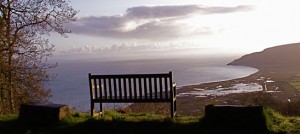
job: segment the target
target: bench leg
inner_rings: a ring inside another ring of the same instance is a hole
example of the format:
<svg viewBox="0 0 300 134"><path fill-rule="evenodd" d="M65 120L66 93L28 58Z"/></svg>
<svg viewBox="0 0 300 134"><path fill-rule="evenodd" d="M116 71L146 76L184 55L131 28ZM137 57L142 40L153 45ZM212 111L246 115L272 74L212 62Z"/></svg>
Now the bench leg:
<svg viewBox="0 0 300 134"><path fill-rule="evenodd" d="M175 104L176 104L173 100L171 103L171 111L170 109L171 114L171 118L174 118L176 106Z"/></svg>
<svg viewBox="0 0 300 134"><path fill-rule="evenodd" d="M91 117L93 117L95 112L94 104L95 103L91 102Z"/></svg>
<svg viewBox="0 0 300 134"><path fill-rule="evenodd" d="M103 105L104 104L100 103L100 117L102 117L104 113L103 112Z"/></svg>
<svg viewBox="0 0 300 134"><path fill-rule="evenodd" d="M173 112L174 108L173 110L174 106L172 101L171 105L171 109L170 110L171 114L171 118L175 117L174 116L174 110Z"/></svg>
<svg viewBox="0 0 300 134"><path fill-rule="evenodd" d="M178 115L177 114L177 108L176 103L177 105L177 101L176 99L173 103L175 104L173 104L174 106L174 116Z"/></svg>

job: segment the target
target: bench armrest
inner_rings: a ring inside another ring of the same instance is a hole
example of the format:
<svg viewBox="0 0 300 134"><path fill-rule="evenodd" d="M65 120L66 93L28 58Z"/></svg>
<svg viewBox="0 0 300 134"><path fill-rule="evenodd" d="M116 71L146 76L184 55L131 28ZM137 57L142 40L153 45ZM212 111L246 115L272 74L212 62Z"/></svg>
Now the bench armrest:
<svg viewBox="0 0 300 134"><path fill-rule="evenodd" d="M177 83L173 82L172 87L173 92L173 96L176 98L177 91L176 90L176 84Z"/></svg>

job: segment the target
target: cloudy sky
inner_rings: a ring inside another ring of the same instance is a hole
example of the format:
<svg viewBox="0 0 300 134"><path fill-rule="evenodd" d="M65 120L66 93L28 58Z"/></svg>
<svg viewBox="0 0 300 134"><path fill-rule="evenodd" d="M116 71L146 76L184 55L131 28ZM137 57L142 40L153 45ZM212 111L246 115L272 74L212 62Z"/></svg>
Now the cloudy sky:
<svg viewBox="0 0 300 134"><path fill-rule="evenodd" d="M160 53L180 55L185 53L192 54L218 54L222 53L231 54L244 54L256 51L260 51L268 47L289 43L300 42L300 9L298 5L300 4L297 0L202 0L136 0L112 0L108 1L94 0L72 0L69 4L79 11L76 22L66 25L72 32L66 39L54 34L50 36L50 42L56 45L56 55L91 55L95 56L112 55L128 55L135 56L162 52Z"/></svg>

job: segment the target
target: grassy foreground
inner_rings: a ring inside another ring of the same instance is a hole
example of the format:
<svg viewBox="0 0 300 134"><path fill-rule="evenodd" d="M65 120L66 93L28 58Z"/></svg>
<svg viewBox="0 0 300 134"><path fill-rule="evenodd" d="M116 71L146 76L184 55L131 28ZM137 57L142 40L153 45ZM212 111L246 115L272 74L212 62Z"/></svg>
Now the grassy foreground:
<svg viewBox="0 0 300 134"><path fill-rule="evenodd" d="M21 133L28 134L38 133L39 134L43 133L47 134L58 133L76 133L80 134L83 133L88 134L99 133L103 134L108 133L112 134L117 133L124 134L131 133L129 134L140 133L146 134L171 133L176 134L195 133L199 133L203 134L210 133L265 133L269 134L274 133L300 133L300 117L285 117L276 112L268 109L264 111L268 130L262 131L255 131L255 128L253 128L253 132L233 128L226 130L219 130L212 126L208 126L203 122L204 118L195 116L180 116L174 119L171 119L164 116L152 114L121 114L114 111L110 111L106 112L104 118L90 118L89 113L73 113L72 116L66 118L62 120L59 124L50 126L39 126L38 123L34 125L22 124L19 123L17 115L8 115L0 116L0 133L7 134L17 134Z"/></svg>

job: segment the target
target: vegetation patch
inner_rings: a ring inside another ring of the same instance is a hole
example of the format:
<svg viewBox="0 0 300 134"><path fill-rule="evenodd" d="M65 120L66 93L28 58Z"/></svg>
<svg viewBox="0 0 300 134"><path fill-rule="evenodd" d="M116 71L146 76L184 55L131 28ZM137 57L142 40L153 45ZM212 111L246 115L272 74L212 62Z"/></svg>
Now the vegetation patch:
<svg viewBox="0 0 300 134"><path fill-rule="evenodd" d="M134 113L122 114L115 111L107 111L103 117L98 117L90 118L89 113L74 112L71 116L65 118L58 124L54 126L45 126L41 127L33 126L26 126L26 124L21 124L18 120L18 115L4 115L0 116L0 125L1 133L25 133L29 134L44 133L48 134L57 133L71 133L76 134L83 133L87 133L91 134L96 133L120 133L124 134L131 133L129 134L140 133L147 134L172 133L176 134L191 133L200 133L204 134L211 133L245 133L240 130L234 129L226 130L227 131L214 129L214 126L207 126L204 119L200 116L179 116L173 119L161 115L145 113ZM268 127L268 131L259 131L254 133L270 134L268 133L300 133L300 117L287 117L280 114L270 109L265 109L264 113L266 120L266 126Z"/></svg>
<svg viewBox="0 0 300 134"><path fill-rule="evenodd" d="M289 81L288 83L295 88L295 89L300 90L300 80L296 80L298 81Z"/></svg>
<svg viewBox="0 0 300 134"><path fill-rule="evenodd" d="M291 134L300 133L300 117L289 117L283 116L277 112L274 112L276 111L270 109L266 109L265 111L266 123L269 130L276 133L289 133Z"/></svg>

